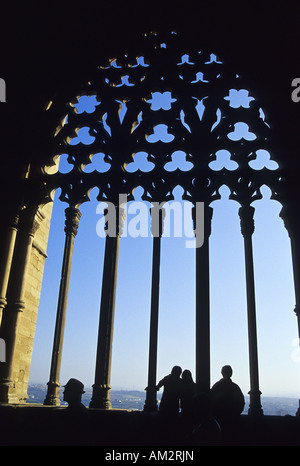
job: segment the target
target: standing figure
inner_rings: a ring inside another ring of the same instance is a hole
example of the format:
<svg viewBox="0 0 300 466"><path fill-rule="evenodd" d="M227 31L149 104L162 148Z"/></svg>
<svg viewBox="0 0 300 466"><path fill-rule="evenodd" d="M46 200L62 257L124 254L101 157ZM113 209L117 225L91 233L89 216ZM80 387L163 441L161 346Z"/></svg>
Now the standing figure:
<svg viewBox="0 0 300 466"><path fill-rule="evenodd" d="M84 405L82 404L81 399L83 393L84 395L84 386L79 380L72 378L71 378L64 387L63 398L68 404L70 409L80 409L84 410L86 409Z"/></svg>
<svg viewBox="0 0 300 466"><path fill-rule="evenodd" d="M179 411L179 402L181 394L182 381L180 377L182 370L179 366L174 366L170 374L166 376L161 380L159 382L156 387L158 391L161 387L165 387L163 393L159 407L159 412L168 415L178 415Z"/></svg>
<svg viewBox="0 0 300 466"><path fill-rule="evenodd" d="M227 365L222 367L221 371L223 378L221 379L213 385L210 392L213 412L216 417L221 423L236 420L242 412L244 408L245 402L244 396L239 386L231 380L232 374L233 372L231 366Z"/></svg>
<svg viewBox="0 0 300 466"><path fill-rule="evenodd" d="M196 384L193 380L192 375L190 370L184 370L182 374L181 401L180 399L181 413L184 419L189 420L192 418L193 410L193 402L196 395Z"/></svg>

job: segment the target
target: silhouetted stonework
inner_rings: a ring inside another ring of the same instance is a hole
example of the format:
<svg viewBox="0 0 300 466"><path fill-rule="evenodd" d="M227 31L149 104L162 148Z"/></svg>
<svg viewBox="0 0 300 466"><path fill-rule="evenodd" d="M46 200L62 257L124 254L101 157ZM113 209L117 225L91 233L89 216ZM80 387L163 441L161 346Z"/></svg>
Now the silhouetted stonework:
<svg viewBox="0 0 300 466"><path fill-rule="evenodd" d="M291 82L299 73L299 50L295 48L297 32L297 6L292 9L279 6L266 9L249 4L241 16L236 16L241 6L217 5L213 2L203 3L201 16L183 2L160 5L160 15L153 9L146 12L142 4L130 13L125 4L119 9L88 2L79 11L65 2L58 11L54 9L41 18L39 10L22 7L8 21L5 42L10 45L3 54L6 88L6 102L0 104L3 154L1 162L0 187L3 203L1 230L0 306L2 318L0 335L7 343L7 362L0 365L0 399L1 403L25 401L38 306L51 216L53 189L62 188L61 200L74 210L87 200L90 188L99 187L98 199L115 201L119 192L132 197L135 186L143 186L145 199L151 202L172 199L172 190L180 183L186 199L205 202L208 219L213 215L209 203L219 197L219 189L224 183L230 187L231 198L242 204L239 212L245 247L245 263L248 283L247 306L251 334L250 363L251 394L255 414L261 414L260 409L256 342L254 278L252 240L254 228L252 202L260 197L260 187L265 184L271 188L273 198L283 203L281 215L290 236L294 266L295 314L300 318L299 189L299 111L291 98ZM104 347L99 346L98 351L94 399L97 407L109 407L110 370L115 281L107 279L117 271L118 234L114 239L107 237L103 304L100 319L105 336ZM205 389L209 384L209 286L208 277L210 224L208 226L203 247L197 251L196 269L198 296L197 310L197 346L197 380ZM154 168L152 173L130 172L129 167L134 161L134 152L145 150ZM85 173L84 169L95 152L102 152L111 169L106 173ZM80 95L96 95L99 104L91 115L76 113L74 108ZM172 172L164 169L179 149L193 166L191 172L182 173L178 168ZM66 175L45 170L64 152L75 169ZM251 166L260 148L269 152L271 162L279 164L275 170L272 165L254 171ZM160 260L159 236L155 242L155 265L152 280L153 297L157 298L157 282ZM240 109L230 105L230 90L246 90L250 91ZM155 109L154 92L170 92L171 107ZM79 129L89 127L89 136L94 139L91 145L72 145ZM213 169L219 150L227 150L231 168ZM53 402L60 369L59 358L53 357L52 374ZM163 124L170 141L153 141L157 124ZM66 232L66 248L70 260L77 224L71 233ZM243 139L235 140L235 125L242 120L246 125ZM156 352L150 350L150 360L153 364L149 386L153 386ZM153 303L152 337L155 343L155 319L159 310ZM66 287L62 289L60 313L64 315ZM287 33L279 34L284 24L288 25ZM123 120L118 116L118 110L125 112ZM60 345L54 345L54 357Z"/></svg>

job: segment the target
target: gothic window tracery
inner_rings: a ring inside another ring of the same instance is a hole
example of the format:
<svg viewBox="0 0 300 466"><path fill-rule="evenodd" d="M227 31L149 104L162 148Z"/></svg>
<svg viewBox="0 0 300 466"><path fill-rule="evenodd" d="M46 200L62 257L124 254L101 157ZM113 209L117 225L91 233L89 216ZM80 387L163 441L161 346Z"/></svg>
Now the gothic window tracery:
<svg viewBox="0 0 300 466"><path fill-rule="evenodd" d="M76 97L66 103L66 123L55 135L53 159L58 156L68 161L57 173L51 173L51 166L44 169L44 180L50 192L58 187L62 189L61 200L78 205L89 200L89 191L95 187L99 190L97 200L116 199L117 194L122 193L133 199L135 187L142 186L144 190L144 200L157 199L161 201L172 199L172 192L179 184L184 190L183 199L210 202L221 197L219 191L224 184L231 190L231 194L236 200L250 203L260 196L260 187L267 183L276 199L280 188L280 168L271 144L272 129L260 102L256 99L249 83L218 56L204 51L183 49L177 34L173 32L162 37L155 33L146 34L136 51L102 62L76 93Z"/></svg>

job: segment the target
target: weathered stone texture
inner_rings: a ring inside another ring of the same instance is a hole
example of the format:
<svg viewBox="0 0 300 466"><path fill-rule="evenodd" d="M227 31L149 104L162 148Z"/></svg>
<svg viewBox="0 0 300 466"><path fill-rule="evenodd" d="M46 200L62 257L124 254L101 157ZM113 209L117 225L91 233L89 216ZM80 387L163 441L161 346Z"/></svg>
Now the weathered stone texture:
<svg viewBox="0 0 300 466"><path fill-rule="evenodd" d="M49 203L41 210L45 217L35 235L32 248L30 262L26 278L25 297L25 309L20 314L18 322L17 334L12 377L14 383L11 390L11 395L22 403L26 402L27 396L27 391L34 340L39 304L46 256L46 254L53 203Z"/></svg>

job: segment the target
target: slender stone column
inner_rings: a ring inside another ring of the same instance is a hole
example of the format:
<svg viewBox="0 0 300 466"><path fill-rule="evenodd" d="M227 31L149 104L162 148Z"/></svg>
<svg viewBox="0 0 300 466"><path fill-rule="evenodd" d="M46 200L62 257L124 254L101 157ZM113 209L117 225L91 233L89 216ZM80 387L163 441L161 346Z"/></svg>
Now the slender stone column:
<svg viewBox="0 0 300 466"><path fill-rule="evenodd" d="M72 207L68 207L65 211L66 218L65 223L65 233L66 233L60 285L56 319L50 374L46 397L44 401L44 405L60 406L59 392L60 384L59 382L63 344L64 332L66 315L70 276L73 252L74 240L78 230L79 221L81 217L81 213L78 208Z"/></svg>
<svg viewBox="0 0 300 466"><path fill-rule="evenodd" d="M102 286L98 338L96 360L95 377L92 398L90 404L90 408L111 409L110 394L110 382L111 370L112 348L114 319L117 278L119 247L119 241L125 217L125 210L121 207L116 207L116 216L117 226L115 234L107 233L106 239L103 271Z"/></svg>
<svg viewBox="0 0 300 466"><path fill-rule="evenodd" d="M205 203L204 208L204 240L202 246L196 248L196 378L197 388L199 392L204 392L208 393L210 389L210 291L209 268L209 239L211 232L211 225L213 209ZM197 210L195 206L193 209L193 217L194 225L196 225L196 216Z"/></svg>
<svg viewBox="0 0 300 466"><path fill-rule="evenodd" d="M298 336L300 346L300 228L299 203L295 202L293 203L289 203L282 208L280 215L288 232L290 238L292 259L294 281L295 299L295 306L294 311L297 318ZM300 399L299 401L299 408L296 414L298 418L300 416Z"/></svg>
<svg viewBox="0 0 300 466"><path fill-rule="evenodd" d="M161 238L163 231L163 220L165 215L165 211L163 207L156 206L151 209L151 224L153 240L152 274L151 304L150 323L149 350L148 377L148 384L146 390L146 398L144 407L144 411L149 412L153 412L157 411L157 391L156 387L157 367L157 356L158 334L159 301L160 273L161 240Z"/></svg>
<svg viewBox="0 0 300 466"><path fill-rule="evenodd" d="M241 231L244 238L245 267L246 279L247 307L248 324L249 356L250 380L250 389L249 393L250 397L250 403L248 415L259 416L263 414L260 397L261 393L259 387L258 353L257 337L256 318L255 284L254 275L252 237L254 230L254 214L255 210L252 206L246 205L239 208L239 213L241 225Z"/></svg>
<svg viewBox="0 0 300 466"><path fill-rule="evenodd" d="M300 218L299 214L300 214L299 204L295 204L291 203L283 207L280 213L280 217L283 219L284 223L289 235L291 244L291 249L293 269L294 280L295 300L295 306L294 311L297 317L298 335L300 340Z"/></svg>
<svg viewBox="0 0 300 466"><path fill-rule="evenodd" d="M3 312L2 322L0 335L4 340L6 344L6 362L0 364L0 402L5 403L14 403L19 401L14 395L11 389L13 382L12 378L14 355L17 332L19 314L23 311L25 307L24 294L25 290L27 269L30 260L32 244L34 236L44 216L38 211L36 205L30 208L26 208L22 213L20 221L20 228L17 237L9 283L7 293L7 304Z"/></svg>
<svg viewBox="0 0 300 466"><path fill-rule="evenodd" d="M2 316L3 310L7 303L6 296L9 278L12 263L13 253L15 245L17 233L17 228L19 220L19 215L17 212L10 220L2 242L1 256L0 269L0 325L1 327Z"/></svg>

